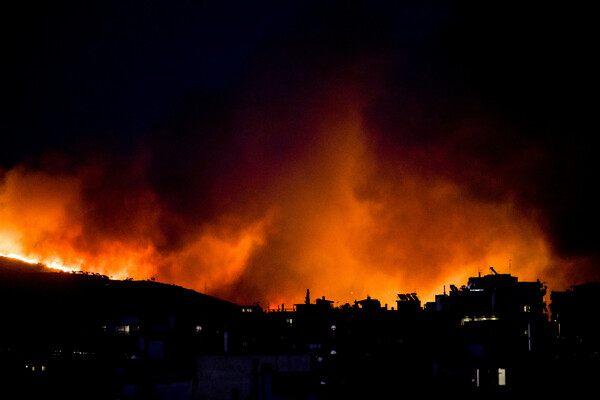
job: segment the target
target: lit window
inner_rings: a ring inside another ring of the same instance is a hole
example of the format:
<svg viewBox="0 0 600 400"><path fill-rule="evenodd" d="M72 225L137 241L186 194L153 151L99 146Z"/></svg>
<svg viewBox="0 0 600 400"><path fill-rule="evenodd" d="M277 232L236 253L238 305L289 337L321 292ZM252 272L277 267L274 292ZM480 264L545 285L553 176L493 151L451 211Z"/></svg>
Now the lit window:
<svg viewBox="0 0 600 400"><path fill-rule="evenodd" d="M505 386L506 384L506 372L504 368L499 368L498 371L498 385L501 386Z"/></svg>
<svg viewBox="0 0 600 400"><path fill-rule="evenodd" d="M288 318L287 320L286 318L286 322L288 326L292 326L293 320L292 318Z"/></svg>
<svg viewBox="0 0 600 400"><path fill-rule="evenodd" d="M497 321L499 317L493 316L489 316L491 317L482 316L484 317L463 317L461 320L461 325L465 325L465 323L475 322L490 321Z"/></svg>
<svg viewBox="0 0 600 400"><path fill-rule="evenodd" d="M531 312L531 306L529 305L525 305L524 308L524 312Z"/></svg>
<svg viewBox="0 0 600 400"><path fill-rule="evenodd" d="M128 335L130 331L130 326L128 325L119 325L121 326L117 326L116 329L117 333Z"/></svg>

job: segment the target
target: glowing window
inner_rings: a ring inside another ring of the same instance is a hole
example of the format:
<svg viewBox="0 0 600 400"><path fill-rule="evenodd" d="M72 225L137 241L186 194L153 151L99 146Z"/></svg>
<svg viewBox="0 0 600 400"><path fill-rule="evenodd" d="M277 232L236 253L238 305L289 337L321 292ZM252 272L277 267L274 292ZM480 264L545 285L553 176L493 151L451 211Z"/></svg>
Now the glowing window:
<svg viewBox="0 0 600 400"><path fill-rule="evenodd" d="M128 335L130 332L130 326L128 325L119 325L121 326L117 326L116 329L117 333Z"/></svg>
<svg viewBox="0 0 600 400"><path fill-rule="evenodd" d="M499 368L498 371L498 385L501 386L505 386L506 384L506 372L504 368Z"/></svg>

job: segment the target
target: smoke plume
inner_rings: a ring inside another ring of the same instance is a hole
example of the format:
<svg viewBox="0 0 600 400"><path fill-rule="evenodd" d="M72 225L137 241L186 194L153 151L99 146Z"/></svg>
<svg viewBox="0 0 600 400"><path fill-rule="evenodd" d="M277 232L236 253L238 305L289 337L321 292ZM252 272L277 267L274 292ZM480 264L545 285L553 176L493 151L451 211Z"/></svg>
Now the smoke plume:
<svg viewBox="0 0 600 400"><path fill-rule="evenodd" d="M405 17L393 19L380 10L348 7L306 10L299 26L260 44L240 84L232 89L197 88L173 103L172 112L137 138L130 151L117 151L115 143L88 145L85 150L54 153L10 167L0 175L0 251L51 261L120 278L155 279L180 285L242 303L275 304L301 302L306 289L345 304L370 295L392 305L396 293L417 291L427 301L451 283L459 284L490 267L526 280L544 280L554 291L598 276L597 194L591 191L592 152L585 141L583 117L574 122L574 105L562 107L567 88L528 107L521 97L542 89L540 77L520 76L546 60L548 48L542 46L540 58L525 57L522 70L502 59L504 70L492 66L496 52L520 43L521 36L497 37L492 34L501 22L493 18L487 23L465 12L460 28L440 17L425 19L408 34L396 24L407 24ZM484 46L468 32L476 28L488 40ZM525 55L520 45L511 56Z"/></svg>

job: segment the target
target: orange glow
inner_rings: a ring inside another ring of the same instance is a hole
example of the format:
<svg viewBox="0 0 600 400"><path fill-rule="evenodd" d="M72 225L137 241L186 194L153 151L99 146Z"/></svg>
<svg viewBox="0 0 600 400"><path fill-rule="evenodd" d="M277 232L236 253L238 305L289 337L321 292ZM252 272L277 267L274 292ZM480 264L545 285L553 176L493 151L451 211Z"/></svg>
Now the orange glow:
<svg viewBox="0 0 600 400"><path fill-rule="evenodd" d="M5 257L16 259L31 264L39 264L42 262L36 259L25 257L18 254L4 253L0 253L0 256ZM74 272L77 271L69 267L63 265L58 261L52 261L48 263L43 263L46 267L65 272Z"/></svg>
<svg viewBox="0 0 600 400"><path fill-rule="evenodd" d="M378 155L375 144L377 138L365 125L361 117L364 101L354 88L333 82L302 97L292 106L304 111L300 134L307 136L281 161L277 152L265 150L278 141L278 133L294 124L286 121L288 110L284 107L266 123L262 119L263 106L249 107L238 115L234 125L243 133L242 164L211 184L210 199L221 205L210 218L190 217L165 208L165 200L150 182L142 157L119 166L118 171L106 172L104 164L92 162L71 172L54 173L20 166L5 172L0 184L0 253L29 262L40 262L57 269L94 271L118 279L129 277L172 283L241 303L282 304L302 303L307 287L315 297L325 296L339 305L372 296L392 308L397 293L416 291L424 302L442 292L444 285L465 283L470 275L487 274L491 265L500 273L510 272L522 280L542 279L554 290L562 290L569 283L558 267L567 264L553 253L543 233L532 215L524 215L509 198L499 202L478 198L452 177L419 168L424 159L412 150L399 146L394 157ZM443 165L451 156L442 148L431 148L430 156ZM193 211L206 207L207 200L194 200ZM96 187L102 181L116 178L119 184Z"/></svg>

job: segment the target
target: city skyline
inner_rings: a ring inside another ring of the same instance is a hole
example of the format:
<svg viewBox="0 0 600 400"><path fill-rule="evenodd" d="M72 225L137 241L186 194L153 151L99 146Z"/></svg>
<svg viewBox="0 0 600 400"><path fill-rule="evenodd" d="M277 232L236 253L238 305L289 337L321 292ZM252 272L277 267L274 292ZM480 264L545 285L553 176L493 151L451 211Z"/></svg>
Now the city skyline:
<svg viewBox="0 0 600 400"><path fill-rule="evenodd" d="M2 395L30 398L59 394L64 398L199 400L204 399L317 399L387 397L393 388L407 394L441 395L457 389L465 398L527 394L553 397L557 393L583 394L594 385L598 346L597 300L600 293L599 281L578 285L567 291L552 291L549 305L543 300L548 288L538 281L529 282L490 269L490 274L471 277L459 287L453 285L424 305L415 293L399 293L396 307L389 307L370 297L338 307L325 297L306 289L303 303L268 310L258 305L235 304L181 287L154 281L112 280L99 274L52 271L41 266L0 257L0 295L3 305L19 303L19 307L4 307L5 328L0 334L0 371L7 380L0 389Z"/></svg>

